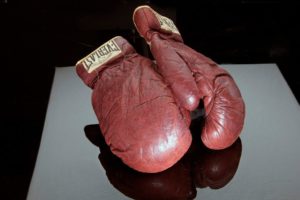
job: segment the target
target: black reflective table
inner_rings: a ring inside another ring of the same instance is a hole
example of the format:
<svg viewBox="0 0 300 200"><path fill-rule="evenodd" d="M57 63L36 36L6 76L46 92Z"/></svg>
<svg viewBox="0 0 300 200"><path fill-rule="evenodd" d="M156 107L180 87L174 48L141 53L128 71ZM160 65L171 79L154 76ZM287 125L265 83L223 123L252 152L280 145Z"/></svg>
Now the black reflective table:
<svg viewBox="0 0 300 200"><path fill-rule="evenodd" d="M153 174L147 174L139 173L123 165L119 159L112 155L101 136L91 104L91 90L85 86L77 76L73 67L57 68L56 70L40 147L27 198L29 200L41 199L45 200L76 199L203 199L231 199L260 199L273 200L290 199L295 200L300 198L300 158L299 154L300 138L300 108L290 89L275 64L248 64L246 65L221 65L231 73L239 86L246 104L246 119L243 131L239 139L230 148L220 151L212 151L205 148L198 139L197 130L201 128L201 119L194 120L191 128L193 133L193 144L186 155L173 167L161 173Z"/></svg>

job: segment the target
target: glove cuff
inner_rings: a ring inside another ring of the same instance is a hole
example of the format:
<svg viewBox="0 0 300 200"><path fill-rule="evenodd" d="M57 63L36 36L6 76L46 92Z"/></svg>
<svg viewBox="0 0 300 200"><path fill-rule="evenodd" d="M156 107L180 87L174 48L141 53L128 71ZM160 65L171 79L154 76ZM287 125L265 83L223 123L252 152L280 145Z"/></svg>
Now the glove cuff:
<svg viewBox="0 0 300 200"><path fill-rule="evenodd" d="M122 62L122 58L131 54L136 53L133 47L129 44L127 40L120 36L116 36L100 46L95 50L80 60L76 64L76 71L78 75L83 81L85 84L91 88L93 88L95 84L99 78L100 73L108 67L117 62Z"/></svg>
<svg viewBox="0 0 300 200"><path fill-rule="evenodd" d="M151 42L151 38L154 33L158 33L163 36L174 39L178 41L183 42L183 40L176 26L172 20L166 17L161 15L154 10L150 7L146 5L145 5L137 7L134 11L133 16L133 21L136 28L139 33L148 43Z"/></svg>

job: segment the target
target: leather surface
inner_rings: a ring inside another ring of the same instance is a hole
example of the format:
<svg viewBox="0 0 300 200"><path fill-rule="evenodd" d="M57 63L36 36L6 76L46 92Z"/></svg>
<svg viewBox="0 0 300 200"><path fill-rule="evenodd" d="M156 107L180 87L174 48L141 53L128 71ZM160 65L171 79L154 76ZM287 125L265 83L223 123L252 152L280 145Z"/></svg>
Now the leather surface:
<svg viewBox="0 0 300 200"><path fill-rule="evenodd" d="M181 112L168 86L163 82L162 78L158 73L154 71L154 64L151 60L138 55L129 43L124 39L117 36L114 40L122 50L121 54L113 58L91 73L87 73L80 62L77 66L77 73L87 85L93 88L92 99L92 104L100 125L101 130L107 144L115 155L121 158L123 162L132 168L139 171L152 173L162 171L174 165L187 151L191 143L191 135L189 130L190 118L188 112Z"/></svg>
<svg viewBox="0 0 300 200"><path fill-rule="evenodd" d="M215 62L184 44L179 34L161 29L154 10L147 6L141 6L136 9L133 16L134 22L138 31L146 40L150 45L152 53L157 62L158 68L164 78L170 85L174 94L183 107L191 111L198 106L200 100L204 102L205 116L205 124L202 130L201 139L206 146L212 149L223 149L231 145L237 139L241 132L243 127L245 115L245 105L238 87L233 79L226 70L218 66Z"/></svg>

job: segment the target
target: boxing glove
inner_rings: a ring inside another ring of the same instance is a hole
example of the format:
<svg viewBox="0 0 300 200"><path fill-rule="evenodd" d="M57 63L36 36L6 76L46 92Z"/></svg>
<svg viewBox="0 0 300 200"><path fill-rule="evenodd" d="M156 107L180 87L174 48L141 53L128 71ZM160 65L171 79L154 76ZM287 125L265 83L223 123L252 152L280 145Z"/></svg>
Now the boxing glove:
<svg viewBox="0 0 300 200"><path fill-rule="evenodd" d="M111 151L130 167L138 171L151 173L163 171L176 163L187 151L191 143L191 137L189 129L189 125L190 121L188 112L181 112L169 88L163 81L160 75L154 71L154 64L151 60L137 54L133 47L123 38L119 36L110 40L76 63L76 72L86 85L93 89L92 96L92 105L99 122L100 127L105 140Z"/></svg>
<svg viewBox="0 0 300 200"><path fill-rule="evenodd" d="M121 162L121 160L111 153L110 149L105 143L103 138L97 125L89 125L85 127L85 133L88 139L100 149L99 159L101 164L105 170L108 180L115 188L128 197L135 199L149 199L158 200L162 199L166 200L168 199L172 200L181 199L194 199L196 195L196 189L193 183L192 178L190 175L191 172L189 160L182 159L170 168L162 172L153 174L137 172L138 171L133 170Z"/></svg>
<svg viewBox="0 0 300 200"><path fill-rule="evenodd" d="M159 71L163 76L167 83L169 83L174 95L177 99L181 106L191 111L195 109L199 105L199 101L203 99L205 114L205 123L201 135L202 142L209 148L214 149L224 149L234 143L240 134L244 123L245 111L245 105L239 90L235 82L229 73L224 69L220 67L212 60L184 44L179 32L173 22L169 19L159 14L148 6L141 6L135 9L133 16L133 20L136 27L141 36L145 39L150 46L150 49L157 63Z"/></svg>

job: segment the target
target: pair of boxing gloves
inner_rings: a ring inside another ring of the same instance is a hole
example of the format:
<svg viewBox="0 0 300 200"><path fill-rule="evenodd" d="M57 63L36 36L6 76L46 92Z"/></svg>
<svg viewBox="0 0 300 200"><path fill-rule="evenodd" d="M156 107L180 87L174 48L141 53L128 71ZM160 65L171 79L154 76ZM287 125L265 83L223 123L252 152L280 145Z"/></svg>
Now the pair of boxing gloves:
<svg viewBox="0 0 300 200"><path fill-rule="evenodd" d="M106 144L98 125L87 125L84 129L87 138L100 149L99 159L106 172L107 177L110 183L118 190L125 195L133 199L153 199L157 200L164 199L170 199L174 200L179 199L194 199L197 194L196 188L204 188L209 187L213 189L217 189L222 188L230 182L234 176L238 168L242 150L242 144L239 138L228 148L218 151L210 150L204 146L200 140L193 140L192 144L188 151L178 162L168 169L160 173L148 174L150 173L141 173L133 170L124 164L122 162L119 158L112 154L109 147ZM192 120L191 131L193 136L198 135L198 120Z"/></svg>
<svg viewBox="0 0 300 200"><path fill-rule="evenodd" d="M235 142L240 134L243 126L245 114L245 106L239 90L233 79L227 71L219 67L215 62L185 45L174 23L169 19L159 14L148 6L140 6L134 10L133 21L138 31L150 46L151 51L157 63L155 63L149 59L138 54L130 44L123 38L119 36L113 38L76 63L76 72L86 85L93 89L92 96L92 105L98 119L101 130L107 144L113 153L120 158L126 165L140 172L154 173L168 169L181 159L190 147L192 140L189 128L191 120L190 112L197 108L200 101L204 102L205 120L203 128L199 131L202 141L208 148L217 150L227 148Z"/></svg>

